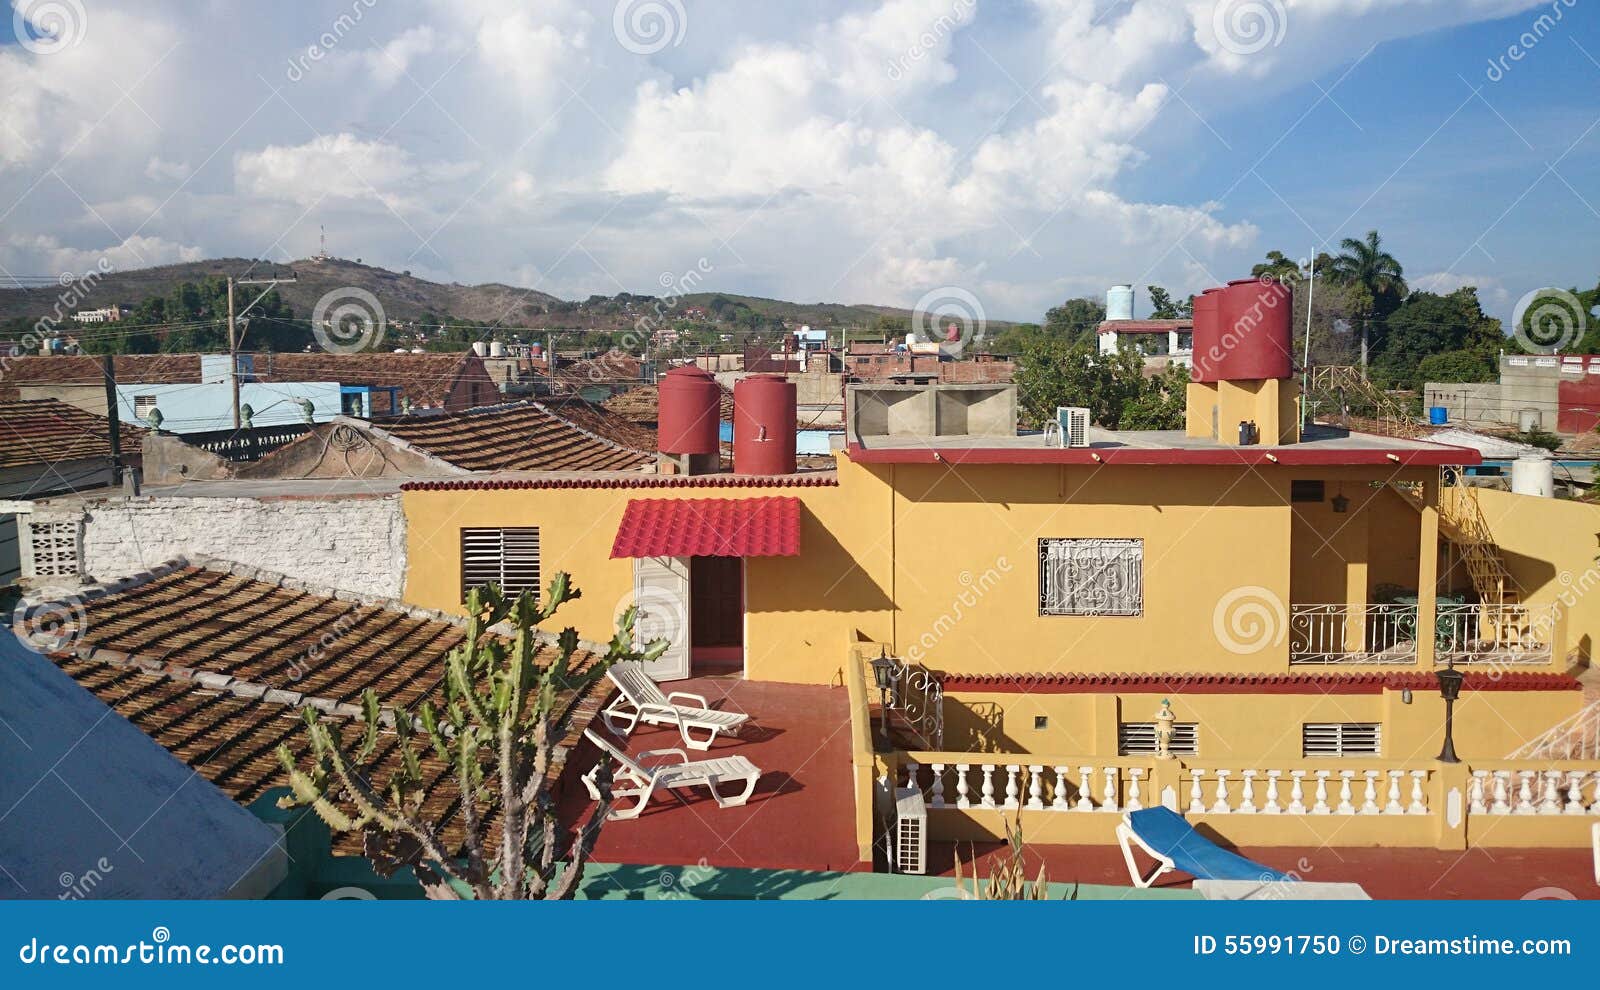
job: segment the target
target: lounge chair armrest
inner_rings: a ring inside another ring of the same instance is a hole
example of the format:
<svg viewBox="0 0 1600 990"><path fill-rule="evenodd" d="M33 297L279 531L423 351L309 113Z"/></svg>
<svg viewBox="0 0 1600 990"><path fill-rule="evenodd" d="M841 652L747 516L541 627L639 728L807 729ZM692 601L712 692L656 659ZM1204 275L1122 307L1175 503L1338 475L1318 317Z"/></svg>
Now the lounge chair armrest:
<svg viewBox="0 0 1600 990"><path fill-rule="evenodd" d="M660 757L677 756L680 763L690 763L687 752L680 748L673 748L641 752L635 759L642 764L649 758ZM663 763L668 762L663 759Z"/></svg>
<svg viewBox="0 0 1600 990"><path fill-rule="evenodd" d="M710 710L710 706L704 696L687 692L672 692L667 695L668 702L675 702L679 697L697 702L697 706L703 710Z"/></svg>

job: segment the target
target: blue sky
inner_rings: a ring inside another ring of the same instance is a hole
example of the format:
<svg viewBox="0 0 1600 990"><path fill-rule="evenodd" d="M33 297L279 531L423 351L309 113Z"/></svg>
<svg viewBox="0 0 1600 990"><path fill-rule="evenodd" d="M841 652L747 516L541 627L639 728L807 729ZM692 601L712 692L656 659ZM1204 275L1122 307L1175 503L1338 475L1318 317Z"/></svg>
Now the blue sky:
<svg viewBox="0 0 1600 990"><path fill-rule="evenodd" d="M689 0L555 0L532 6L481 0L340 0L269 11L170 1L77 0L57 52L16 44L9 17L0 30L0 275L83 271L105 257L122 268L224 254L288 260L313 254L323 224L334 253L446 281L508 281L571 297L681 285L798 299L901 304L968 293L992 318L1039 319L1047 305L1124 280L1188 291L1241 274L1274 247L1295 256L1375 227L1421 285L1477 284L1489 310L1504 317L1522 294L1544 285L1593 287L1600 259L1600 16L1570 0L819 0L778 5ZM1534 47L1491 81L1486 69L1526 32L1538 32Z"/></svg>

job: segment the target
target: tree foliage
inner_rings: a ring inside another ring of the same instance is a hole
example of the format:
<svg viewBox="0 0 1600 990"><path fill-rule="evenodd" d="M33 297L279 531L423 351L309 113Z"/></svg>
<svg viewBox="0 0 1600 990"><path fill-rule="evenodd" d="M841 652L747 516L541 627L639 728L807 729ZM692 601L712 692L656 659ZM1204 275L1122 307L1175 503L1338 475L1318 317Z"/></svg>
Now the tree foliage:
<svg viewBox="0 0 1600 990"><path fill-rule="evenodd" d="M1413 293L1387 318L1371 359L1371 377L1387 388L1417 388L1427 379L1422 367L1424 361L1455 352L1466 352L1477 357L1481 365L1489 367L1503 339L1499 321L1483 313L1475 288L1465 287L1447 295L1421 291ZM1448 366L1455 373L1467 372L1468 366L1464 358L1454 358ZM1486 380L1477 377L1447 380ZM1440 362L1435 361L1433 367L1440 368Z"/></svg>
<svg viewBox="0 0 1600 990"><path fill-rule="evenodd" d="M1157 285L1148 285L1147 289L1152 305L1151 319L1161 319L1166 320L1191 318L1193 313L1193 295L1181 300L1174 300L1166 289Z"/></svg>
<svg viewBox="0 0 1600 990"><path fill-rule="evenodd" d="M540 646L550 641L537 630L580 593L563 571L551 580L543 605L528 591L509 599L493 584L468 593L465 639L445 657L443 709L426 699L415 710L383 707L372 689L363 694L364 713L353 749L344 728L321 720L313 707L304 710L311 757L304 768L285 744L276 753L291 781L292 796L280 802L284 807L309 806L336 831L362 833L366 855L385 877L404 865L412 868L431 898L520 899L565 899L573 896L610 805L610 769L604 762L596 779L602 798L587 820L563 834L548 779L556 747L570 729L571 714L566 699L594 684L616 662L654 660L669 646L662 640L634 648L635 607L625 610L603 657L583 667L573 662L579 648L577 632L569 626L554 638L554 657L542 667L534 662ZM445 824L424 808L425 760L429 754L447 766L459 794L458 816L465 836L460 850L447 847ZM399 766L380 784L371 763L382 730L392 734L400 755ZM491 833L489 821L499 824L498 842Z"/></svg>
<svg viewBox="0 0 1600 990"><path fill-rule="evenodd" d="M1143 357L1129 345L1112 354L1100 355L1089 340L1075 344L1054 336L1042 335L1028 341L1019 357L1015 376L1024 424L1037 429L1055 420L1057 406L1080 406L1088 408L1093 422L1107 429L1181 429L1187 376L1181 368L1172 367L1160 376L1146 378L1143 373Z"/></svg>
<svg viewBox="0 0 1600 990"><path fill-rule="evenodd" d="M1044 333L1049 336L1060 338L1073 342L1093 336L1099 324L1105 320L1106 312L1103 303L1086 297L1067 299L1060 305L1049 309L1045 314Z"/></svg>

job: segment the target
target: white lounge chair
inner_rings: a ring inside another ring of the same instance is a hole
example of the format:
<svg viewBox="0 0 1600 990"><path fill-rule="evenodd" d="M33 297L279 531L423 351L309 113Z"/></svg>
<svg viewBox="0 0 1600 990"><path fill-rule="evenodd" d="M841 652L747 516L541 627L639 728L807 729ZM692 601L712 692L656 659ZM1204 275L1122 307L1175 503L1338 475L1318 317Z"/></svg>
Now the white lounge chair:
<svg viewBox="0 0 1600 990"><path fill-rule="evenodd" d="M636 797L637 803L628 808L612 808L607 820L631 819L638 817L658 790L671 794L684 804L688 802L674 791L681 788L706 787L720 808L741 806L747 803L761 775L761 770L743 756L733 755L691 762L683 749L652 750L632 758L591 729L584 729L585 736L618 764L612 787L613 799ZM592 799L599 800L600 794L595 780L599 767L598 762L582 779ZM741 782L745 785L742 792L726 798L718 791L721 784ZM676 757L678 762L665 762L669 757ZM659 758L662 762L650 764Z"/></svg>
<svg viewBox="0 0 1600 990"><path fill-rule="evenodd" d="M631 661L614 664L607 674L619 690L619 696L601 713L607 727L615 734L625 738L641 722L653 725L676 725L686 746L697 751L707 751L719 733L738 734L740 727L750 718L747 713L713 710L703 696L686 692L663 693L654 680L650 678L641 662ZM705 737L698 739L691 735L691 729L707 733ZM693 706L678 703L678 699L694 702Z"/></svg>

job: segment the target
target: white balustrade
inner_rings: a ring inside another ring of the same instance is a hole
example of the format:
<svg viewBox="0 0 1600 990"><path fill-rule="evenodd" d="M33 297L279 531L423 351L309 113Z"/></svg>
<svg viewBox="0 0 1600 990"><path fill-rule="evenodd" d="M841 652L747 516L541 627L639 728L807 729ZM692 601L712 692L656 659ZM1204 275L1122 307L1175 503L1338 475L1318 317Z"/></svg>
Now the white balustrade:
<svg viewBox="0 0 1600 990"><path fill-rule="evenodd" d="M1007 779L1005 787L1005 802L1003 807L1007 809L1017 809L1019 801L1018 778L1020 770L1020 765L1010 764L1005 767L1007 775Z"/></svg>
<svg viewBox="0 0 1600 990"><path fill-rule="evenodd" d="M1469 807L1472 814L1517 815L1600 815L1600 770L1579 769L1575 770L1548 769L1490 770L1473 770Z"/></svg>
<svg viewBox="0 0 1600 990"><path fill-rule="evenodd" d="M1043 793L1043 775L1044 767L1040 765L1028 765L1029 777L1029 794L1027 807L1032 810L1042 810L1044 806L1042 797Z"/></svg>
<svg viewBox="0 0 1600 990"><path fill-rule="evenodd" d="M1253 770L1244 770L1241 775L1243 783L1238 813L1245 814L1256 814L1254 790L1254 781L1257 771Z"/></svg>
<svg viewBox="0 0 1600 990"><path fill-rule="evenodd" d="M1066 798L1067 777L1068 767L1058 765L1055 769L1055 778L1054 795L1051 805L1051 809L1057 811L1064 811L1069 810L1070 806Z"/></svg>

